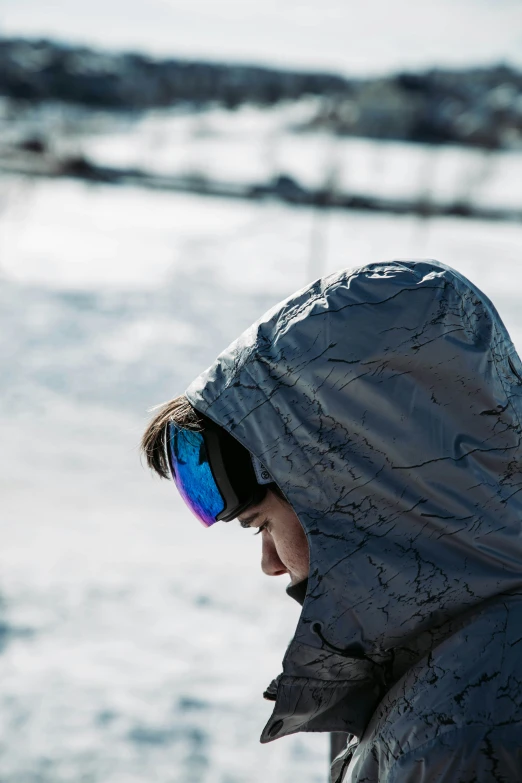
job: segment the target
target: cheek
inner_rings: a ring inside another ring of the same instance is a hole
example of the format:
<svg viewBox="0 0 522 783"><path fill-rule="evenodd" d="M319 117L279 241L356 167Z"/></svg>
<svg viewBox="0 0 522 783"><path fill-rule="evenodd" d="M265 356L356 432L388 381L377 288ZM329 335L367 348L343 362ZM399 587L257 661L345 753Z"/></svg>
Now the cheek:
<svg viewBox="0 0 522 783"><path fill-rule="evenodd" d="M309 565L309 549L307 540L304 532L298 520L291 528L285 530L279 541L275 542L280 559L291 572L304 579L308 575Z"/></svg>

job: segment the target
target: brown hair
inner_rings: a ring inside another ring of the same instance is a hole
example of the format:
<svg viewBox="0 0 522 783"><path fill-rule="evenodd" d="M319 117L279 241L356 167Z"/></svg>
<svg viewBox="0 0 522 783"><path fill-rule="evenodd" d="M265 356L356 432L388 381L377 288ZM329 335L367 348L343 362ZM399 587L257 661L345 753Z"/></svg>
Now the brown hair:
<svg viewBox="0 0 522 783"><path fill-rule="evenodd" d="M169 422L174 422L179 428L189 430L202 430L204 425L202 417L190 403L185 395L180 395L172 400L159 406L155 409L157 412L149 424L142 438L141 449L146 459L148 467L155 471L161 478L170 478L169 468L166 460L164 444L166 428Z"/></svg>

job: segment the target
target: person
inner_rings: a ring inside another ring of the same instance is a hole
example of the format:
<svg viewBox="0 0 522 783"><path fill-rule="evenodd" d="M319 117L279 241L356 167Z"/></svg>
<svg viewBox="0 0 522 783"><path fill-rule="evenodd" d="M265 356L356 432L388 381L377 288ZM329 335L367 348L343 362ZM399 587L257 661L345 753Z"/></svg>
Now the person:
<svg viewBox="0 0 522 783"><path fill-rule="evenodd" d="M283 660L283 671L264 694L275 702L273 712L260 737L263 743L297 732L346 732L350 740L332 764L332 780L336 783L481 783L522 780L522 481L521 466L522 366L500 317L487 297L455 270L431 260L400 260L344 271L319 280L272 309L237 340L183 394L160 409L144 434L143 445L150 466L163 476L171 475L185 501L205 525L238 518L243 526L256 527L262 538L262 568L268 575L290 577L289 592L303 604L295 634Z"/></svg>

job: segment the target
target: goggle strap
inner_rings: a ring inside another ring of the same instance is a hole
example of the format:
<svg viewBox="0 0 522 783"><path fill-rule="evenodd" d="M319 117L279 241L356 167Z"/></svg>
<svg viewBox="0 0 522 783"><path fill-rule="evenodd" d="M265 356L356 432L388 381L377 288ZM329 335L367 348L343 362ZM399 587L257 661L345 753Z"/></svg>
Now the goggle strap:
<svg viewBox="0 0 522 783"><path fill-rule="evenodd" d="M273 483L273 479L268 471L258 458L251 454L251 459L254 470L256 477L257 483L260 485L265 485Z"/></svg>
<svg viewBox="0 0 522 783"><path fill-rule="evenodd" d="M216 520L228 520L230 508L238 505L238 498L230 482L223 460L218 434L211 426L205 430L204 438L211 471L218 488L225 502L225 507L221 513L216 517Z"/></svg>

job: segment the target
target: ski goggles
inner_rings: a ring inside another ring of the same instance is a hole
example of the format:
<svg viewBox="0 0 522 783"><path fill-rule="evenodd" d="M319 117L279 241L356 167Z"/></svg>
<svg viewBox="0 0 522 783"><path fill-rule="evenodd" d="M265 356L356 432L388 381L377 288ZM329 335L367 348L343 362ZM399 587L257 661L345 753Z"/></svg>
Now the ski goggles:
<svg viewBox="0 0 522 783"><path fill-rule="evenodd" d="M266 494L266 485L273 481L268 472L260 462L232 436L222 428L208 421L202 430L192 430L182 429L172 422L167 425L165 445L166 457L172 479L185 503L204 526L209 527L218 521L229 521L235 518L247 508L260 502Z"/></svg>

